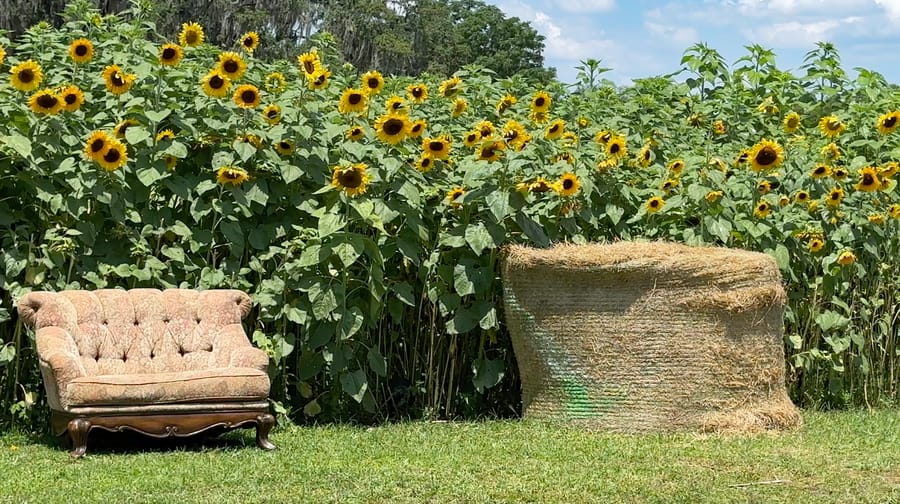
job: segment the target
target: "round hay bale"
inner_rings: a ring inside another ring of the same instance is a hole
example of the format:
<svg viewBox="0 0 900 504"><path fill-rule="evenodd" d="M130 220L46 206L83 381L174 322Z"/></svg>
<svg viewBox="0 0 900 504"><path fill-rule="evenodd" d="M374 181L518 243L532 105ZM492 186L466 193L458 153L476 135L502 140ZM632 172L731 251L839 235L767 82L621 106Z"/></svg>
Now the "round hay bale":
<svg viewBox="0 0 900 504"><path fill-rule="evenodd" d="M560 245L546 250L515 246L506 249L502 269L506 319L520 370L524 416L577 421L604 429L633 432L683 430L746 432L799 427L802 419L786 393L782 319L785 295L776 263L766 254L723 248L705 248L658 242L623 242L606 245Z"/></svg>

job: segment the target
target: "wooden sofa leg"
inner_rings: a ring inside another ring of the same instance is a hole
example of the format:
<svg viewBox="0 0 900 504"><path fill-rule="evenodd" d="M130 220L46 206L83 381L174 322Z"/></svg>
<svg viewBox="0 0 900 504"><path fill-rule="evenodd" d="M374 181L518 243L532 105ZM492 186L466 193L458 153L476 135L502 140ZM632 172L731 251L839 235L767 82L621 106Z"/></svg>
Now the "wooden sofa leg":
<svg viewBox="0 0 900 504"><path fill-rule="evenodd" d="M72 443L72 450L69 455L73 458L79 458L84 456L86 452L88 435L91 427L91 422L82 418L77 418L70 421L69 420L67 429Z"/></svg>
<svg viewBox="0 0 900 504"><path fill-rule="evenodd" d="M256 429L256 442L259 447L265 450L273 450L277 448L268 438L269 433L275 423L275 419L273 415L266 413L268 414L262 414L256 417L257 424Z"/></svg>

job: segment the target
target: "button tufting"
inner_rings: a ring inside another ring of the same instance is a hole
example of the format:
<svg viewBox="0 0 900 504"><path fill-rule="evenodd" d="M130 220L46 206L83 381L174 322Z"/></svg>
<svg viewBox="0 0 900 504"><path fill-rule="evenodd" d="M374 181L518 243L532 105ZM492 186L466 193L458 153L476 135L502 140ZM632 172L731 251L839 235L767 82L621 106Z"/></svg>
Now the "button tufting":
<svg viewBox="0 0 900 504"><path fill-rule="evenodd" d="M139 325L139 321L137 320L134 321L134 326L138 326Z"/></svg>

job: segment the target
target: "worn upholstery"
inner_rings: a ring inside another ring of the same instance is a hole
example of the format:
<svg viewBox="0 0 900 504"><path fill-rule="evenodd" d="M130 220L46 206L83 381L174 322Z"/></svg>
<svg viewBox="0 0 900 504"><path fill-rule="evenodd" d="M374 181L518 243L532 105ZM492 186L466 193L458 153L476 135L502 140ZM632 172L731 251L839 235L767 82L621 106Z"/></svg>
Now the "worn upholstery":
<svg viewBox="0 0 900 504"><path fill-rule="evenodd" d="M50 406L56 411L76 411L79 407L193 404L203 405L246 401L256 406L267 399L270 385L267 373L268 355L250 344L240 322L253 306L247 294L236 290L132 289L128 290L105 289L93 291L32 292L20 299L16 307L24 323L35 330L38 356Z"/></svg>

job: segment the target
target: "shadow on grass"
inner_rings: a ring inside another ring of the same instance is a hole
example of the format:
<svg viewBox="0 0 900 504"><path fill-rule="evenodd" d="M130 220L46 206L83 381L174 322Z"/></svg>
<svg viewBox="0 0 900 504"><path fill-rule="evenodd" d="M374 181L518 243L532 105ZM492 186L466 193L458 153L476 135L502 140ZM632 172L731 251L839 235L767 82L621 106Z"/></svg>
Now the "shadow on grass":
<svg viewBox="0 0 900 504"><path fill-rule="evenodd" d="M179 437L156 438L125 429L121 432L111 432L100 429L95 429L90 432L87 444L87 455L180 452L199 452L217 450L257 449L253 435L254 429L238 429L231 431L223 429L213 429L193 436ZM29 440L36 444L40 444L59 451L70 451L71 442L67 434L58 437L47 434L29 434Z"/></svg>

